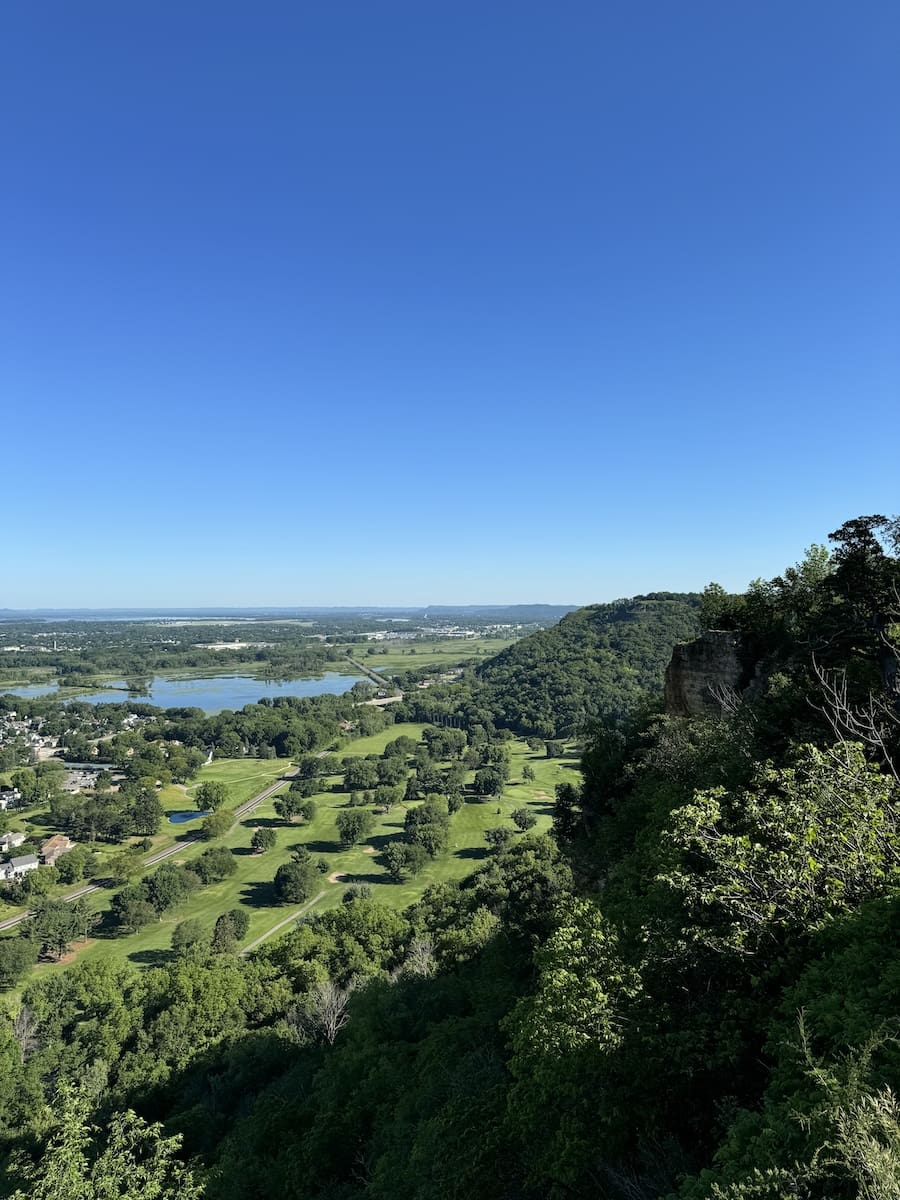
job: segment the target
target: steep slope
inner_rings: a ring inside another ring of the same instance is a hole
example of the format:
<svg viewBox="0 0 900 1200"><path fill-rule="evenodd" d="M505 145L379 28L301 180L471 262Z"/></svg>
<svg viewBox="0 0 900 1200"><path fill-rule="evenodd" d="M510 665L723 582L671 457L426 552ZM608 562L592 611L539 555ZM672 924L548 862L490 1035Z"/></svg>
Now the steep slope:
<svg viewBox="0 0 900 1200"><path fill-rule="evenodd" d="M575 610L556 625L517 642L477 668L475 693L479 706L493 712L497 723L523 733L547 737L560 736L576 728L587 718L624 715L650 693L661 694L665 669L676 643L694 638L698 631L699 595L661 592Z"/></svg>

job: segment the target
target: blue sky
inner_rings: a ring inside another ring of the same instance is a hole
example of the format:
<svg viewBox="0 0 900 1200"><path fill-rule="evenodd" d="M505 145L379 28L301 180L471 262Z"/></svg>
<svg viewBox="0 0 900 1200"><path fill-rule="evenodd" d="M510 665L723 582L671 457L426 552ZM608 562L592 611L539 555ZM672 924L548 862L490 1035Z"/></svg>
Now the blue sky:
<svg viewBox="0 0 900 1200"><path fill-rule="evenodd" d="M900 415L900 8L894 3L768 2L511 3L272 3L9 0L0 11L0 385L2 474L0 606L588 602L649 590L699 588L713 578L734 589L777 571L851 515L898 511Z"/></svg>

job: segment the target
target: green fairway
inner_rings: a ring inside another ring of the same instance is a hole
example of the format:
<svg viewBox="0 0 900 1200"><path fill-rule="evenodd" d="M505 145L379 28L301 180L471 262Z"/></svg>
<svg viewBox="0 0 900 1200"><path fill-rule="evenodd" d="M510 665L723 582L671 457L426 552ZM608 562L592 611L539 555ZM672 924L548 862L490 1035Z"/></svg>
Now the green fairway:
<svg viewBox="0 0 900 1200"><path fill-rule="evenodd" d="M466 877L487 858L484 830L504 823L511 826L510 813L518 807L529 807L537 819L535 834L550 829L555 784L573 777L577 759L573 752L561 759L548 759L529 750L523 741L511 741L511 777L501 797L482 800L471 797L452 818L449 849L437 859L429 861L417 877L399 884L389 879L380 863L380 853L391 839L402 837L407 804L398 804L390 813L378 816L367 844L341 850L335 822L338 812L346 805L347 793L330 789L342 782L340 775L323 781L323 790L313 798L318 808L312 823L282 821L274 812L275 795L262 802L255 811L237 822L226 836L212 844L230 849L238 866L234 876L203 888L160 920L122 939L99 938L76 950L76 960L124 958L140 968L168 961L173 930L179 922L196 917L210 930L221 913L240 906L251 919L244 946L264 937L300 907L276 904L272 884L276 870L300 844L328 866L320 876L325 894L312 907L313 913L338 905L348 883L370 883L378 901L400 909L415 901L430 884ZM187 792L209 778L227 784L233 806L257 794L292 766L284 760L220 760L204 767ZM348 744L341 755L380 754L388 742L403 734L419 740L425 725L400 724ZM161 846L188 838L198 830L200 817L179 826L167 825L158 840ZM265 825L275 830L276 847L262 854L254 854L249 846L256 827ZM167 812L191 809L183 790L172 786L162 793ZM208 843L197 841L167 861L188 865L207 848ZM113 893L101 891L90 898L98 911L108 908ZM522 781L522 768L527 764L536 772L534 781ZM61 969L64 963L36 967L38 974Z"/></svg>

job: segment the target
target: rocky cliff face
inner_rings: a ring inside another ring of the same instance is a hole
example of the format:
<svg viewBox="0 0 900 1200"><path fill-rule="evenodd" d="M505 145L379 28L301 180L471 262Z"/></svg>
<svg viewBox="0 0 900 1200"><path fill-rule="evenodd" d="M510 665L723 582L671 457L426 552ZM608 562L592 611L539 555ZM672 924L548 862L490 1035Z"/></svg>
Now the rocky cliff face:
<svg viewBox="0 0 900 1200"><path fill-rule="evenodd" d="M665 675L665 704L667 713L682 716L708 716L721 712L721 704L716 695L717 690L723 688L739 690L745 681L745 669L740 658L741 637L737 632L709 630L692 642L676 645Z"/></svg>

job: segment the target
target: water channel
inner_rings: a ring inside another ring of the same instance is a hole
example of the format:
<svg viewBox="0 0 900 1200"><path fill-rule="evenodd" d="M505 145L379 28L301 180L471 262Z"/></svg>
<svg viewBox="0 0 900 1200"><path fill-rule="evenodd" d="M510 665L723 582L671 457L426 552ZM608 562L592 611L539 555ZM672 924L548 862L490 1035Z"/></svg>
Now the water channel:
<svg viewBox="0 0 900 1200"><path fill-rule="evenodd" d="M150 682L148 695L129 694L123 681L117 681L114 687L81 695L66 694L66 699L76 699L94 704L140 702L164 708L179 707L196 707L210 713L228 709L238 709L266 697L288 696L307 697L325 694L344 694L359 680L358 676L329 672L319 677L285 681L268 681L251 676L232 674L201 678L173 678L155 675ZM57 693L57 685L31 685L0 690L25 698L52 697Z"/></svg>

